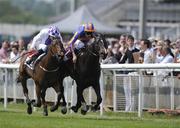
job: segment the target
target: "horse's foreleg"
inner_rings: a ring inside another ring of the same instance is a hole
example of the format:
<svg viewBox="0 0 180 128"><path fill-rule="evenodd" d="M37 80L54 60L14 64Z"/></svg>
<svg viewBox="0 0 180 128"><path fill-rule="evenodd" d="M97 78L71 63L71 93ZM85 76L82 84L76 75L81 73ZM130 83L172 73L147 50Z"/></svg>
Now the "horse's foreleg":
<svg viewBox="0 0 180 128"><path fill-rule="evenodd" d="M61 96L60 92L56 92L57 94L57 101L50 109L51 112L53 112L58 109L59 104L60 102Z"/></svg>
<svg viewBox="0 0 180 128"><path fill-rule="evenodd" d="M27 111L28 114L32 114L31 100L30 99L28 94L28 90L27 86L26 79L23 79L21 82L23 89L24 96L26 97L26 102L28 106Z"/></svg>
<svg viewBox="0 0 180 128"><path fill-rule="evenodd" d="M65 102L64 92L64 88L62 84L62 82L60 86L55 86L53 87L57 94L57 101L55 105L50 108L52 109L50 109L52 112L58 109L60 103L61 97L63 101L62 106L61 112L62 114L66 114L67 113L66 100Z"/></svg>
<svg viewBox="0 0 180 128"><path fill-rule="evenodd" d="M77 90L76 91L77 91L77 103L76 103L76 106L72 106L71 109L76 113L81 106L81 103L83 101L84 98L83 98L83 94L82 93L83 93L83 89L82 88L79 88L78 84L77 84ZM81 86L80 87L81 87Z"/></svg>
<svg viewBox="0 0 180 128"><path fill-rule="evenodd" d="M87 105L83 96L82 94L81 104L82 106L81 110L81 114L85 115L87 113L88 109ZM83 93L83 92L82 91L82 93Z"/></svg>
<svg viewBox="0 0 180 128"><path fill-rule="evenodd" d="M36 107L41 107L41 89L39 84L35 82L36 86L36 91L37 101L32 102L33 106Z"/></svg>
<svg viewBox="0 0 180 128"><path fill-rule="evenodd" d="M66 105L67 105L64 95L64 87L62 86L60 90L61 90L61 97L63 102L62 103L61 113L64 114L68 113L67 112L67 108Z"/></svg>
<svg viewBox="0 0 180 128"><path fill-rule="evenodd" d="M43 107L43 114L44 116L48 116L48 113L46 101L45 102L46 89L42 89L41 94L42 103Z"/></svg>
<svg viewBox="0 0 180 128"><path fill-rule="evenodd" d="M92 109L94 111L98 110L98 108L101 102L102 102L102 98L100 92L100 84L99 83L94 86L93 87L97 96L97 101L95 105Z"/></svg>

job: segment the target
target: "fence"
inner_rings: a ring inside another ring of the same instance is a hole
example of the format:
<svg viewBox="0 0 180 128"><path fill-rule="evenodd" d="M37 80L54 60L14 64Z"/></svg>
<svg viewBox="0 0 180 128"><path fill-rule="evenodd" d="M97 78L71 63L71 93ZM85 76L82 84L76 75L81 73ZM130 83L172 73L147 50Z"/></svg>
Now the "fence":
<svg viewBox="0 0 180 128"><path fill-rule="evenodd" d="M112 102L113 100L113 110L115 111L122 110L124 104L124 107L126 103L123 104L123 102L127 102L129 100L131 109L138 110L138 116L141 117L143 108L144 109L153 108L164 108L177 109L180 105L180 87L178 83L179 81L173 74L173 72L179 70L180 68L180 64L116 64L110 65L112 64L109 64L105 65L101 65L102 69L102 77L107 77L108 76L107 71L111 72L113 81L112 83L113 87L112 89L113 91ZM102 94L104 99L105 98L106 98L107 89L105 93L103 88ZM103 107L102 107L101 108L101 115L103 112ZM107 82L100 85L108 85ZM130 94L127 94L126 90L130 92ZM127 89L127 85L129 85L129 89ZM105 101L105 99L103 101L103 106ZM101 82L105 82L104 80Z"/></svg>
<svg viewBox="0 0 180 128"><path fill-rule="evenodd" d="M179 81L173 74L173 72L180 69L180 64L119 64L108 64L106 65L101 65L102 69L101 77L100 81L101 89L101 93L103 100L100 109L100 114L102 115L104 110L106 107L111 108L116 112L119 111L125 111L127 108L127 111L138 111L138 116L141 117L143 109L154 108L163 108L178 109L180 106L180 87L178 83ZM19 64L0 64L0 95L4 100L4 108L8 107L7 106L7 98L13 98L13 101L16 102L16 99L25 99L23 93L21 85L16 84L16 80L18 68ZM72 79L69 77L64 80L65 93L65 97L66 101L72 105L76 104L76 87L75 82L72 87ZM86 98L87 103L90 104L96 100L96 98L94 95L94 91L90 88L86 89L84 94ZM35 88L34 84L32 80L28 80L28 86L30 98L35 99L36 95L35 94ZM56 93L51 88L47 90L46 100L52 102L56 101Z"/></svg>

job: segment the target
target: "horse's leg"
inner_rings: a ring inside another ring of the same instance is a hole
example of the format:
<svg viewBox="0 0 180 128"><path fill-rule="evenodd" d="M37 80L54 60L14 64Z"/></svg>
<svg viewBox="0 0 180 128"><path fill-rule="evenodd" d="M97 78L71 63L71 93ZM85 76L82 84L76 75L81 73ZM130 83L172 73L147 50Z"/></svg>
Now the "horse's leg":
<svg viewBox="0 0 180 128"><path fill-rule="evenodd" d="M24 96L26 97L26 102L28 106L27 111L28 114L32 114L31 100L30 99L28 95L27 81L27 79L22 79L21 82L23 89Z"/></svg>
<svg viewBox="0 0 180 128"><path fill-rule="evenodd" d="M61 90L61 97L63 102L62 103L61 113L64 114L68 113L67 112L67 106L65 105L67 105L64 94L64 87L61 81L60 92Z"/></svg>
<svg viewBox="0 0 180 128"><path fill-rule="evenodd" d="M77 91L76 89L77 93L77 101L76 105L71 107L72 110L76 113L81 106L81 101L84 99L83 96L82 92L83 94L83 89L79 87L83 87L78 85L80 84L77 84Z"/></svg>
<svg viewBox="0 0 180 128"><path fill-rule="evenodd" d="M98 110L98 108L101 102L102 102L102 98L100 92L100 86L99 81L97 84L93 86L94 89L97 96L97 101L95 105L93 106L92 110L94 111Z"/></svg>
<svg viewBox="0 0 180 128"><path fill-rule="evenodd" d="M43 114L44 116L48 116L47 104L45 100L46 90L48 88L44 88L43 90L42 88L41 95L42 102L43 108Z"/></svg>
<svg viewBox="0 0 180 128"><path fill-rule="evenodd" d="M52 107L51 105L50 111L53 112L58 109L58 108L60 101L61 97L60 92L58 92L54 87L55 92L56 90L57 96L57 101Z"/></svg>
<svg viewBox="0 0 180 128"><path fill-rule="evenodd" d="M82 107L81 108L81 114L85 115L87 113L88 109L88 107L83 96L83 92L82 91L82 96L81 103Z"/></svg>
<svg viewBox="0 0 180 128"><path fill-rule="evenodd" d="M66 103L64 95L64 88L61 81L61 84L59 84L55 86L53 86L53 87L57 94L57 101L55 105L53 106L52 106L50 110L53 112L53 111L57 110L60 103L61 97L63 101L62 106L61 113L66 114L67 112Z"/></svg>
<svg viewBox="0 0 180 128"><path fill-rule="evenodd" d="M37 101L33 101L32 103L34 107L41 107L41 89L40 85L36 82L35 81L36 87L36 91Z"/></svg>

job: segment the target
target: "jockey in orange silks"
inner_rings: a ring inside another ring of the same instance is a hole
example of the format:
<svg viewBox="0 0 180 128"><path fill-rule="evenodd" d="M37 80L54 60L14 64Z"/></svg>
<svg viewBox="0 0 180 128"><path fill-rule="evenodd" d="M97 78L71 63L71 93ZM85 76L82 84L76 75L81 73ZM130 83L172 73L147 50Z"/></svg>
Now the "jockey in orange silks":
<svg viewBox="0 0 180 128"><path fill-rule="evenodd" d="M73 58L73 62L75 63L77 58L75 53L74 50L79 50L85 46L87 44L88 44L92 43L93 35L93 34L95 31L94 25L91 23L86 23L88 24L83 24L80 26L79 27L75 33L74 34L70 41L69 41L67 45L68 47L66 49L67 51L65 55L70 54L68 53L72 52Z"/></svg>

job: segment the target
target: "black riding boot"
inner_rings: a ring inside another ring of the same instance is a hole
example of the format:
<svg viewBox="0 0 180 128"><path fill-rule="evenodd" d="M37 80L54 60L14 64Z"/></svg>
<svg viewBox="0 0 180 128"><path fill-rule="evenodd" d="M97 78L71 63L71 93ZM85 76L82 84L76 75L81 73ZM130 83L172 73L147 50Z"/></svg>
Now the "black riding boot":
<svg viewBox="0 0 180 128"><path fill-rule="evenodd" d="M26 62L29 66L33 61L34 61L43 53L45 52L41 49L39 50L38 51L35 55L33 55L31 59Z"/></svg>

